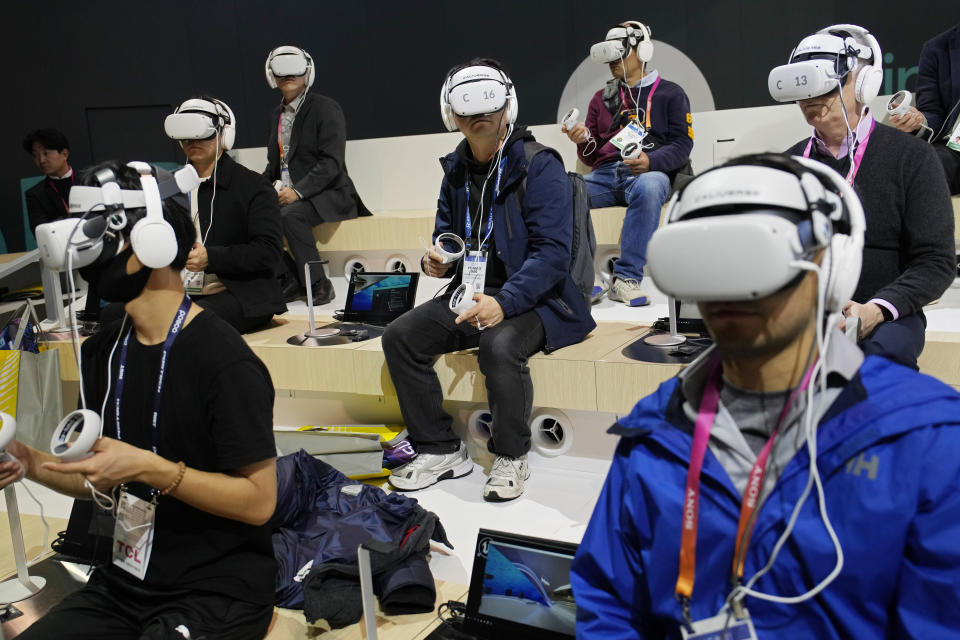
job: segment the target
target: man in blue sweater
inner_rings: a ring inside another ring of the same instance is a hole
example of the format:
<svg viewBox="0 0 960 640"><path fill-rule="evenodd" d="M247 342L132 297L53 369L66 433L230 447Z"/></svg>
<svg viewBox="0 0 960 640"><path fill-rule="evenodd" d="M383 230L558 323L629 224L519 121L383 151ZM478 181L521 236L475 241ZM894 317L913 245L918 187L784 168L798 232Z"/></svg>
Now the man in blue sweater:
<svg viewBox="0 0 960 640"><path fill-rule="evenodd" d="M672 182L678 172L689 173L689 158L693 145L693 132L689 101L681 86L661 77L657 70L648 70L647 65L654 53L650 29L640 22L628 21L610 29L605 40L591 47L591 56L596 62L607 64L613 77L591 100L585 122L564 131L577 146L578 157L594 170L585 176L592 207L627 206L620 241L620 256L613 269L613 280L608 297L632 306L643 306L651 302L640 286L646 261L647 243L659 224L661 208L668 196ZM633 154L621 152L623 135L639 130L644 136Z"/></svg>
<svg viewBox="0 0 960 640"><path fill-rule="evenodd" d="M610 430L622 437L603 489L573 565L572 585L578 604L577 638L672 638L727 629L731 637L822 638L955 637L960 626L960 557L955 548L960 531L960 458L960 394L940 382L878 356L865 356L837 327L841 309L856 285L862 254L864 216L857 196L836 172L810 159L757 155L706 172L689 183L672 206L670 220L650 241L650 269L658 287L674 296L695 300L717 345L650 396Z"/></svg>

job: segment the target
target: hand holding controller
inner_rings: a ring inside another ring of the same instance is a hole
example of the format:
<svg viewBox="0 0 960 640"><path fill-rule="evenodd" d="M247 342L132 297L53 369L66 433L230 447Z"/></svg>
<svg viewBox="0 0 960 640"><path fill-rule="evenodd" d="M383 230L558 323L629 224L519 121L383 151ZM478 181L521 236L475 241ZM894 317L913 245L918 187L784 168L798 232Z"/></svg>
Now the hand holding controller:
<svg viewBox="0 0 960 640"><path fill-rule="evenodd" d="M451 297L449 303L450 310L458 316L462 314L478 303L474 299L475 291L473 283L462 283L456 290Z"/></svg>
<svg viewBox="0 0 960 640"><path fill-rule="evenodd" d="M643 151L642 143L632 142L624 146L621 151L621 157L625 160L639 157Z"/></svg>
<svg viewBox="0 0 960 640"><path fill-rule="evenodd" d="M0 412L0 463L11 462L16 462L19 468L14 479L10 482L15 482L21 479L25 474L25 469L18 459L7 451L7 448L16 436L16 419L11 415L4 412Z"/></svg>

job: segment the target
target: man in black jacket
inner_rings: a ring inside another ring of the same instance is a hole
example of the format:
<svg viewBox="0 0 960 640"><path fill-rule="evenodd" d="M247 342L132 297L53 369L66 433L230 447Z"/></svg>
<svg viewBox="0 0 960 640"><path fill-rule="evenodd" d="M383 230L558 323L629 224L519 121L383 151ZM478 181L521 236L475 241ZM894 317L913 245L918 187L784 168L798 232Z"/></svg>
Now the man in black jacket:
<svg viewBox="0 0 960 640"><path fill-rule="evenodd" d="M286 309L275 274L282 250L280 213L275 194L263 177L237 163L224 152L232 147L236 132L236 118L226 104L214 98L202 97L185 100L165 122L165 129L169 137L178 140L188 159L203 181L191 200L191 213L197 232L197 241L189 254L183 275L186 289L199 305L214 312L242 333L259 329L269 323L275 313L284 313Z"/></svg>
<svg viewBox="0 0 960 640"><path fill-rule="evenodd" d="M74 174L69 162L69 144L65 135L58 130L49 128L30 131L22 142L23 149L32 156L35 166L46 175L43 180L26 191L25 196L31 232L39 224L53 221L66 217L69 213L69 191L74 181Z"/></svg>
<svg viewBox="0 0 960 640"><path fill-rule="evenodd" d="M265 71L270 88L279 88L284 98L271 115L268 145L268 164L263 174L276 188L281 210L284 235L296 264L296 273L280 275L288 302L298 294L296 281L303 277L305 263L320 260L313 234L313 227L323 222L339 221L369 214L359 197L347 171L344 160L346 137L345 120L339 104L331 98L308 92L316 76L313 61L307 52L293 46L280 46L268 55ZM334 290L322 268L314 268L311 274L313 291L314 304L324 304L334 299Z"/></svg>
<svg viewBox="0 0 960 640"><path fill-rule="evenodd" d="M914 368L924 345L926 321L921 308L941 296L954 280L954 225L948 191L937 159L929 144L887 126L877 125L867 105L876 96L882 82L882 56L877 40L864 29L853 25L834 25L804 39L797 47L789 65L799 70L788 77L803 77L808 86L818 86L823 90L802 100L774 89L781 67L771 72L771 94L779 101L796 101L808 123L814 127L813 135L790 148L787 153L815 158L846 176L861 198L867 222L861 275L852 299L843 310L848 322L860 318L860 347L867 353L884 355Z"/></svg>

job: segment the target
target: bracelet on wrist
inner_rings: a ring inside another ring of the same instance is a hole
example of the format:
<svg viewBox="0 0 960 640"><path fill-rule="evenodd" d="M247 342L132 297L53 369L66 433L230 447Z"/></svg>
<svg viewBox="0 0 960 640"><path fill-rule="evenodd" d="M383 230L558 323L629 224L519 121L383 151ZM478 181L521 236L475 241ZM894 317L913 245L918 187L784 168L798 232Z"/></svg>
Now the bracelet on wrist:
<svg viewBox="0 0 960 640"><path fill-rule="evenodd" d="M177 463L178 467L178 472L174 481L168 486L160 492L160 495L167 495L176 490L182 481L185 474L186 466L182 460Z"/></svg>

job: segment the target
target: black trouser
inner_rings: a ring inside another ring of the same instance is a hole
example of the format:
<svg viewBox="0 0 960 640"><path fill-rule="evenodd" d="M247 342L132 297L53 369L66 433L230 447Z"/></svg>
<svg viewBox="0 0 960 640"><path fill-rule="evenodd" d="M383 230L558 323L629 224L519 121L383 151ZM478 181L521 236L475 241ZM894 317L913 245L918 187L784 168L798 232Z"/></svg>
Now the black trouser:
<svg viewBox="0 0 960 640"><path fill-rule="evenodd" d="M180 624L185 626L192 640L262 640L272 619L273 605L252 604L214 593L178 590L174 592L141 586L134 590L106 576L99 570L94 572L86 586L70 595L16 638L23 640L183 640L185 636L175 630Z"/></svg>
<svg viewBox="0 0 960 640"><path fill-rule="evenodd" d="M901 317L896 320L880 323L872 333L860 342L860 346L866 355L874 354L884 356L905 366L918 370L918 359L924 348L925 338L926 319L922 312Z"/></svg>
<svg viewBox="0 0 960 640"><path fill-rule="evenodd" d="M249 317L244 315L241 303L234 293L228 290L211 295L192 295L191 297L197 304L205 309L213 312L232 326L240 333L245 333L261 329L272 320L273 314Z"/></svg>
<svg viewBox="0 0 960 640"><path fill-rule="evenodd" d="M488 400L493 420L492 435L487 448L497 455L520 457L530 450L530 420L533 398L533 387L527 362L529 357L543 347L545 336L542 321L534 310L506 320L482 332L473 324L454 324L456 314L448 309L449 295L418 306L391 323L382 337L382 346L391 378L396 389L403 418L416 450L422 453L450 453L458 448L460 441L452 429L452 418L442 407L442 389L433 365L437 355L479 346L479 367L485 378Z"/></svg>
<svg viewBox="0 0 960 640"><path fill-rule="evenodd" d="M295 278L302 283L304 278L304 266L307 262L320 260L313 234L313 227L324 222L310 201L298 200L290 204L281 207L281 219L284 237L296 264ZM327 279L322 265L313 265L311 269L312 284Z"/></svg>
<svg viewBox="0 0 960 640"><path fill-rule="evenodd" d="M942 143L935 143L933 147L944 169L951 195L956 195L960 194L960 152L952 150Z"/></svg>

